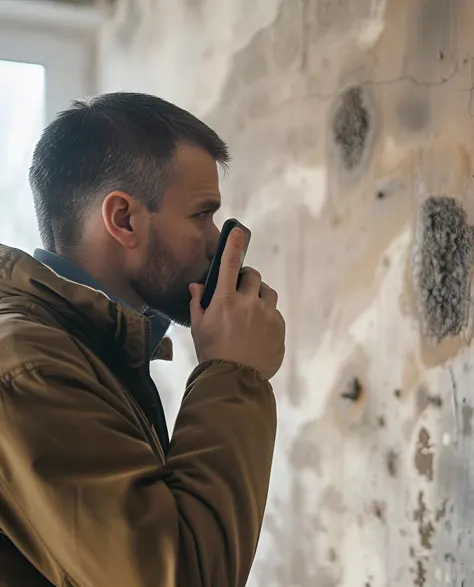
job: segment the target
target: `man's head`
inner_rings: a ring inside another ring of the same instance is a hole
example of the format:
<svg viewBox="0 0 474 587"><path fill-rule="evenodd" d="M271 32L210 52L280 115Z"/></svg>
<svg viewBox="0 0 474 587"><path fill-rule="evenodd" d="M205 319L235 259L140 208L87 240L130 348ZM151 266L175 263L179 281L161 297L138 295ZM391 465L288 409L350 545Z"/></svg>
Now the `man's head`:
<svg viewBox="0 0 474 587"><path fill-rule="evenodd" d="M88 102L75 102L72 108L60 114L46 129L35 150L30 176L41 238L46 249L64 255L79 264L117 295L137 307L144 304L164 313L177 322L189 324L189 283L204 282L219 234L212 217L221 204L216 162L225 167L229 160L227 147L214 131L189 113L156 97L142 94L119 93L103 95Z"/></svg>

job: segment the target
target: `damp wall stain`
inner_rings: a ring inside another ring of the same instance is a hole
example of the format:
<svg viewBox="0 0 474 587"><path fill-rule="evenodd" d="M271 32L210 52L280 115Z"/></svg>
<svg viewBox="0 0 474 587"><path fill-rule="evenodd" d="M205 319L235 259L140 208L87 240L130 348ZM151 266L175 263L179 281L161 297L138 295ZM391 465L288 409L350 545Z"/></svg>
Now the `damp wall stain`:
<svg viewBox="0 0 474 587"><path fill-rule="evenodd" d="M347 587L347 577L354 585L431 587L444 553L456 553L456 577L471 586L473 509L468 498L474 466L469 392L474 382L458 365L469 355L470 314L464 303L470 280L468 228L474 225L472 198L474 168L469 100L472 72L474 5L467 0L410 2L406 0L278 0L219 3L203 0L186 11L185 1L136 0L141 24L108 35L109 45L104 46L104 69L115 63L106 76L114 88L131 87L156 93L200 114L228 142L233 156L231 173L222 180L223 217L236 215L252 227L254 236L248 260L279 293L279 306L288 324L287 361L273 383L278 403L279 431L265 521L249 586ZM171 429L195 355L189 333L176 328L174 364L154 367L153 375L164 396ZM355 375L364 389L358 401L341 397ZM457 396L445 376L452 367L456 372ZM438 520L445 495L450 495L449 511ZM371 504L384 503L382 523ZM416 397L421 380L432 377L424 392ZM435 198L423 216L423 201ZM451 464L440 468L438 457Z"/></svg>

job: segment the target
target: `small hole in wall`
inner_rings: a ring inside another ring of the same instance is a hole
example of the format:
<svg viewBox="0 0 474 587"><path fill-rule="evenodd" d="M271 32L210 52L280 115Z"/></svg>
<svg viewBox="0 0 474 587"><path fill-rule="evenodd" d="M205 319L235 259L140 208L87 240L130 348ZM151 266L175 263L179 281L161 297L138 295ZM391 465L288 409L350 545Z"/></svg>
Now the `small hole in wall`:
<svg viewBox="0 0 474 587"><path fill-rule="evenodd" d="M358 378L355 376L348 386L348 390L341 394L341 397L348 399L355 402L359 400L362 394L362 387L360 382Z"/></svg>

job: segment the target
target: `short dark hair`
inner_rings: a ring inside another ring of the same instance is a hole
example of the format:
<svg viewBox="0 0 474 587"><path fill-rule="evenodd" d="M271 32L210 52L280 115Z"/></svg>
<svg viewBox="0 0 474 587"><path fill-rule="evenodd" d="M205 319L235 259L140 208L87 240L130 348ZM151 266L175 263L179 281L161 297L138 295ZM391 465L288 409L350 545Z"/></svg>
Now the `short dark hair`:
<svg viewBox="0 0 474 587"><path fill-rule="evenodd" d="M203 148L224 168L230 159L227 145L212 129L187 111L155 96L138 93L120 92L100 95L89 101L75 101L70 109L60 113L44 131L35 149L29 177L33 195L40 234L45 248L54 252L58 246L70 247L79 243L82 226L87 213L96 198L117 189L128 192L141 201L153 212L159 208L161 196L170 179L171 164L178 143L187 143Z"/></svg>

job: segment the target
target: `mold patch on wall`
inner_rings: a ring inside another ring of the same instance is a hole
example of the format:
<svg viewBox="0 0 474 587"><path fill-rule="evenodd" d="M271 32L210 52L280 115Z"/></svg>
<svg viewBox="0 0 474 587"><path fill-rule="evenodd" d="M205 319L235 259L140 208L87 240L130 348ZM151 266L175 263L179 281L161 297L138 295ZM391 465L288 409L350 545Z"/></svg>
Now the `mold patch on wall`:
<svg viewBox="0 0 474 587"><path fill-rule="evenodd" d="M435 529L432 523L428 518L428 510L424 500L423 492L420 491L418 495L418 500L417 507L414 512L414 520L417 522L421 548L422 547L427 550L432 550L432 540L435 533Z"/></svg>
<svg viewBox="0 0 474 587"><path fill-rule="evenodd" d="M425 476L429 481L433 481L434 469L433 465L434 455L434 450L430 442L430 435L426 428L422 427L419 433L415 457L415 465L420 475Z"/></svg>
<svg viewBox="0 0 474 587"><path fill-rule="evenodd" d="M340 102L335 111L333 120L332 131L334 141L339 151L343 165L346 169L350 171L357 167L361 162L367 145L369 132L371 125L370 115L365 102L363 92L361 87L355 86L344 91L340 99Z"/></svg>
<svg viewBox="0 0 474 587"><path fill-rule="evenodd" d="M466 213L460 204L452 197L430 197L421 205L415 241L414 269L415 285L425 334L439 341L445 337L458 335L466 325L469 307L470 280L473 256L472 229L468 226Z"/></svg>

